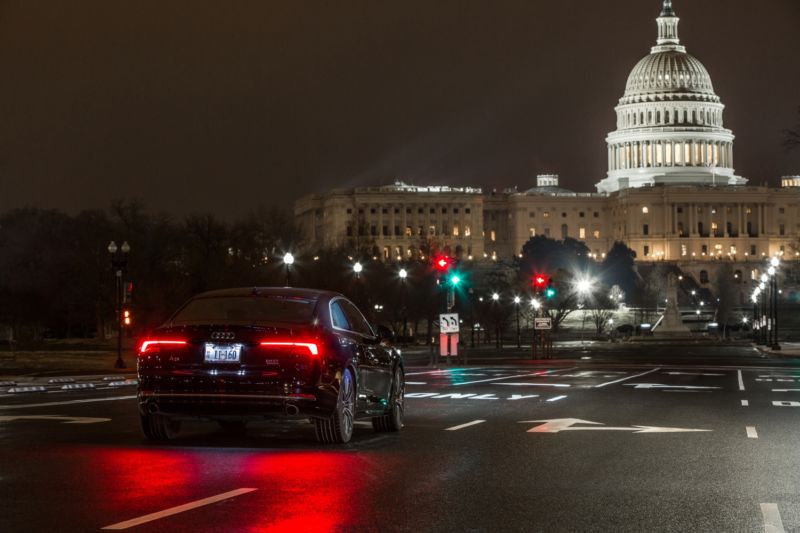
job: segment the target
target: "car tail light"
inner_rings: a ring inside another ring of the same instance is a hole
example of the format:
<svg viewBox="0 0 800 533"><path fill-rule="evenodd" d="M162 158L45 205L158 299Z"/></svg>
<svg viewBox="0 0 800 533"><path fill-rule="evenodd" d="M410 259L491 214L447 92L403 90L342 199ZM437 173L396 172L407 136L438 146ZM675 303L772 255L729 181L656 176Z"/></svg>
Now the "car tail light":
<svg viewBox="0 0 800 533"><path fill-rule="evenodd" d="M266 341L259 344L263 347L270 348L291 347L295 347L307 350L310 355L314 356L318 356L320 353L319 345L314 342L304 342L282 341Z"/></svg>
<svg viewBox="0 0 800 533"><path fill-rule="evenodd" d="M142 355L159 352L164 349L174 349L184 347L187 345L187 341L174 339L151 339L143 342L139 350L139 354Z"/></svg>

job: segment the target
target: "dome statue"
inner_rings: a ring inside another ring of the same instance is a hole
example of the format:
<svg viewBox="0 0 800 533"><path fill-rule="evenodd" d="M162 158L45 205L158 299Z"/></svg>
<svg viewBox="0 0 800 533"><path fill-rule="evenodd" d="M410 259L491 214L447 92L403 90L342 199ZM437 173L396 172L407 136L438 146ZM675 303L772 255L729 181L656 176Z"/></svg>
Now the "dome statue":
<svg viewBox="0 0 800 533"><path fill-rule="evenodd" d="M700 61L686 51L678 36L678 18L670 0L663 0L661 13L657 19L658 38L650 53L637 63L628 77L625 91L616 108L618 128L608 135L608 175L596 185L599 192L612 193L626 188L657 185L743 185L748 181L734 174L733 163L733 133L723 127L723 104L716 94L708 71Z"/></svg>

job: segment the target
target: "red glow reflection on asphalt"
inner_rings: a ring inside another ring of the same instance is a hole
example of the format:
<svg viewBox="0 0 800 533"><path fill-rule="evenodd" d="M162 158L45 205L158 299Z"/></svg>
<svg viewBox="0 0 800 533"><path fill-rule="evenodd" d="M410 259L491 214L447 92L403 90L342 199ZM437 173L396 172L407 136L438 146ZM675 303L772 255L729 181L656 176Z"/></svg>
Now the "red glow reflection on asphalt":
<svg viewBox="0 0 800 533"><path fill-rule="evenodd" d="M90 471L96 471L105 483L105 492L114 504L126 505L136 499L145 500L152 498L169 498L190 497L192 487L202 473L195 455L177 451L164 450L108 449L92 448L87 454L92 460Z"/></svg>
<svg viewBox="0 0 800 533"><path fill-rule="evenodd" d="M247 473L263 488L258 492L260 513L251 513L254 524L247 529L251 532L339 531L350 526L368 514L360 506L369 505L369 495L363 493L365 479L370 479L376 475L370 462L360 458L353 453L329 452L300 452L250 456L245 463Z"/></svg>

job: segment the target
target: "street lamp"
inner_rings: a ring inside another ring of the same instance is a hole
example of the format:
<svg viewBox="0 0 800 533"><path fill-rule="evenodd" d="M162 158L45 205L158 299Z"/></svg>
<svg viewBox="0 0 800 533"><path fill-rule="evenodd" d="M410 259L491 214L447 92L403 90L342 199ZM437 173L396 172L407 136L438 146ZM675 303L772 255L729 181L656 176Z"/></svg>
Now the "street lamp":
<svg viewBox="0 0 800 533"><path fill-rule="evenodd" d="M583 302L582 306L579 305L583 311L582 314L581 341L581 346L584 346L584 335L586 312L586 300L591 291L591 289L594 280L584 277L577 281L576 285L576 289Z"/></svg>
<svg viewBox="0 0 800 533"><path fill-rule="evenodd" d="M495 324L496 348L500 349L502 345L500 337L500 327L499 318L496 313L498 312L494 308L495 317L495 321L494 319ZM500 296L496 291L491 296L492 302L496 304L499 302Z"/></svg>
<svg viewBox="0 0 800 533"><path fill-rule="evenodd" d="M515 306L516 317L517 347L518 349L521 348L521 342L520 319L520 307L521 299L519 296L515 296L513 299Z"/></svg>
<svg viewBox="0 0 800 533"><path fill-rule="evenodd" d="M293 255L289 251L284 255L283 259L286 269L286 287L290 287L290 276L291 268L294 263L295 259Z"/></svg>
<svg viewBox="0 0 800 533"><path fill-rule="evenodd" d="M492 294L492 300L496 302L499 301L500 296L499 295L499 294L495 292L495 293Z"/></svg>
<svg viewBox="0 0 800 533"><path fill-rule="evenodd" d="M363 266L360 262L356 262L353 266L353 271L358 279L359 277L360 279L360 274L361 274L363 270Z"/></svg>
<svg viewBox="0 0 800 533"><path fill-rule="evenodd" d="M115 363L115 368L127 368L122 358L122 339L124 327L123 310L123 296L124 282L123 278L127 268L128 256L131 249L130 245L125 240L119 248L114 241L111 241L107 248L110 256L112 269L115 279L116 303L115 309L117 321L118 334L117 337L117 359Z"/></svg>
<svg viewBox="0 0 800 533"><path fill-rule="evenodd" d="M405 268L401 268L398 274L401 281L402 289L401 297L402 299L402 303L401 310L402 308L403 326L403 333L402 335L404 344L405 346L405 339L407 335L407 284L408 271Z"/></svg>

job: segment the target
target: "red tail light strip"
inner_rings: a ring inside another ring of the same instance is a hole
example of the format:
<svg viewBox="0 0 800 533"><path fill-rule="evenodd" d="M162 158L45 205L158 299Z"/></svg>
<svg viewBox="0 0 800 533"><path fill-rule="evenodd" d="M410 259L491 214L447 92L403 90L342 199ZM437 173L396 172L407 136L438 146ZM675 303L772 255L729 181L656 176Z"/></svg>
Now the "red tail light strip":
<svg viewBox="0 0 800 533"><path fill-rule="evenodd" d="M177 346L186 345L188 341L180 340L149 340L143 342L139 351L142 354L147 352L148 348L155 346L168 345Z"/></svg>
<svg viewBox="0 0 800 533"><path fill-rule="evenodd" d="M319 348L316 343L294 342L265 341L260 343L261 346L274 347L284 347L288 346L301 347L308 349L310 354L315 356L319 354Z"/></svg>

